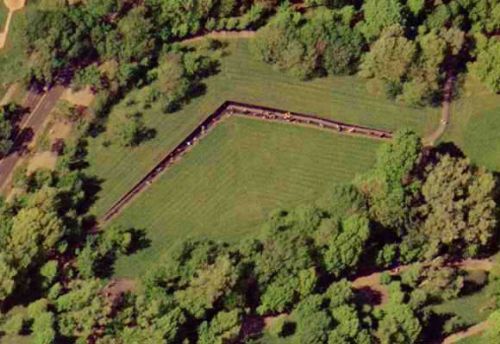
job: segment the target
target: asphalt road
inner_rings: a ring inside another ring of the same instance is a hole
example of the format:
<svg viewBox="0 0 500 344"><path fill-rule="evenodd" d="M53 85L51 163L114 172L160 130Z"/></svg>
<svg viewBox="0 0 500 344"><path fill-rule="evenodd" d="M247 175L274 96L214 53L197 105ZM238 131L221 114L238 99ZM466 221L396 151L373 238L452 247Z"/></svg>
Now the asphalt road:
<svg viewBox="0 0 500 344"><path fill-rule="evenodd" d="M30 91L23 102L23 107L27 108L31 110L29 113L25 114L19 123L20 132L26 132L26 130L30 130L34 135L40 131L47 117L55 106L61 95L64 89L59 86L53 88L46 93L42 94ZM13 150L8 156L0 160L0 191L4 190L17 163L25 151L22 147L25 143L22 137L18 137L14 145Z"/></svg>

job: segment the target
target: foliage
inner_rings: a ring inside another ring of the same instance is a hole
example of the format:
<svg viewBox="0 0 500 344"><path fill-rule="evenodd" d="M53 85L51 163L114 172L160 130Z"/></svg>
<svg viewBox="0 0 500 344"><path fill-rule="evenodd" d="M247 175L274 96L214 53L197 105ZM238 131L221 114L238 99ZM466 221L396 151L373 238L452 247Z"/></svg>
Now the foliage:
<svg viewBox="0 0 500 344"><path fill-rule="evenodd" d="M373 171L367 175L359 179L357 183L360 189L367 197L369 204L369 213L372 218L384 226L399 232L403 231L403 226L409 215L409 205L413 189L419 185L411 180L411 173L418 163L420 158L421 144L420 140L416 134L409 130L401 130L396 133L392 142L382 145L377 153L377 159L375 167Z"/></svg>
<svg viewBox="0 0 500 344"><path fill-rule="evenodd" d="M176 292L175 297L180 306L196 318L203 318L207 310L211 310L215 302L217 301L234 286L238 278L238 273L232 266L231 260L227 257L222 257L213 264L204 268L203 270L197 272L187 288Z"/></svg>
<svg viewBox="0 0 500 344"><path fill-rule="evenodd" d="M358 31L341 22L341 18L337 16L335 12L324 8L313 11L310 17L303 17L288 7L281 7L277 14L264 29L260 30L255 41L254 49L262 60L268 63L274 64L280 69L285 70L298 78L305 79L328 72L335 74L352 73L361 54L361 49L363 41Z"/></svg>
<svg viewBox="0 0 500 344"><path fill-rule="evenodd" d="M500 61L498 60L500 55L500 40L494 38L487 39L484 37L478 36L477 40L478 44L478 54L475 62L470 65L471 73L478 77L491 91L496 93L500 92Z"/></svg>
<svg viewBox="0 0 500 344"><path fill-rule="evenodd" d="M363 5L363 9L364 21L361 29L363 33L368 40L373 40L373 38L378 37L383 30L384 29L393 25L403 23L403 8L399 0L366 0Z"/></svg>
<svg viewBox="0 0 500 344"><path fill-rule="evenodd" d="M422 194L426 203L420 207L419 211L424 220L421 231L429 241L426 252L426 257L432 257L440 253L445 248L451 251L458 252L462 251L465 255L472 256L476 255L481 247L485 247L492 239L496 226L495 203L493 196L495 185L494 177L483 169L474 166L466 159L453 158L447 155L441 157L436 165L429 173L422 187Z"/></svg>
<svg viewBox="0 0 500 344"><path fill-rule="evenodd" d="M70 291L58 297L55 303L55 307L58 313L58 324L59 330L62 335L71 337L75 336L84 338L88 338L92 334L94 327L100 323L101 327L112 320L106 316L110 310L105 304L103 298L99 296L102 285L101 281L94 279L92 280L77 280L73 281L70 287Z"/></svg>
<svg viewBox="0 0 500 344"><path fill-rule="evenodd" d="M209 324L205 322L200 325L199 332L200 332L198 342L201 344L211 344L213 343L222 344L228 341L234 340L238 335L240 330L240 318L238 310L234 310L230 312L219 312Z"/></svg>
<svg viewBox="0 0 500 344"><path fill-rule="evenodd" d="M13 141L14 127L15 129L14 123L16 119L17 107L15 104L11 103L0 107L0 158L8 154L13 145Z"/></svg>

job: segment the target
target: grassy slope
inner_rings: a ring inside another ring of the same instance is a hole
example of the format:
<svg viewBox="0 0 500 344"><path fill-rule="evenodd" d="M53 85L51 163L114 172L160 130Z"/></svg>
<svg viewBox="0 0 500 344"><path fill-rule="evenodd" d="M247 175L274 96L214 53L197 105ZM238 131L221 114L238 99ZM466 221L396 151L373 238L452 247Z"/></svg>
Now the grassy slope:
<svg viewBox="0 0 500 344"><path fill-rule="evenodd" d="M152 262L157 261L165 250L179 239L191 236L236 240L256 230L270 211L280 206L289 206L305 201L315 200L330 183L351 180L355 173L364 171L372 165L378 141L362 138L340 135L318 129L299 127L281 123L270 123L252 119L237 117L225 121L205 138L176 165L161 176L157 182L126 209L116 222L124 225L147 230L147 236L151 241L151 247L133 256L120 259L117 265L117 275L141 275Z"/></svg>
<svg viewBox="0 0 500 344"><path fill-rule="evenodd" d="M476 163L483 165L494 171L500 172L500 95L496 95L492 94L476 81L470 78L466 81L462 98L453 103L451 123L449 128L442 141L452 141L458 145L464 152L469 157Z"/></svg>
<svg viewBox="0 0 500 344"><path fill-rule="evenodd" d="M465 322L467 326L471 326L487 319L492 311L488 306L491 302L491 299L488 295L486 286L479 291L472 294L454 299L432 307L434 311L439 314L454 314L459 315L461 319Z"/></svg>
<svg viewBox="0 0 500 344"><path fill-rule="evenodd" d="M421 133L428 133L438 123L439 109L415 109L399 105L393 102L370 95L366 92L364 81L354 76L318 79L310 82L302 82L290 77L255 59L251 56L248 39L232 40L228 48L231 53L223 60L220 73L206 81L207 89L206 94L194 100L177 113L166 115L161 113L157 106L147 110L141 110L149 126L157 129L158 133L155 139L133 150L125 149L114 146L106 148L102 147L103 136L91 142L89 147L90 173L95 174L103 180L103 189L94 208L96 214L102 214L110 205L155 164L165 152L173 147L199 122L225 100L238 100L296 111L316 114L345 121L379 128L394 129L405 126L414 128ZM134 112L134 106L126 105L128 100L140 97L142 90L135 90L123 102L114 108L111 117L120 111Z"/></svg>

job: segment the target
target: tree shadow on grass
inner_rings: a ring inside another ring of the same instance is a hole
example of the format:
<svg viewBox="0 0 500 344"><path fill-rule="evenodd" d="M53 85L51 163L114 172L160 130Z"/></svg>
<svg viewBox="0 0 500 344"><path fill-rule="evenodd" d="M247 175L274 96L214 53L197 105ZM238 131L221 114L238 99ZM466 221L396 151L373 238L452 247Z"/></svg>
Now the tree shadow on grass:
<svg viewBox="0 0 500 344"><path fill-rule="evenodd" d="M126 231L131 234L131 243L128 248L127 252L123 253L116 250L111 250L107 255L103 257L97 262L95 271L98 276L102 278L109 278L114 275L115 267L115 263L118 257L124 255L130 255L135 253L143 249L150 247L152 241L146 237L146 230L134 228L130 228Z"/></svg>
<svg viewBox="0 0 500 344"><path fill-rule="evenodd" d="M98 198L98 194L102 189L101 185L104 180L95 176L84 176L82 179L82 189L85 195L83 199L77 206L77 213L82 215L87 213L92 205L96 202Z"/></svg>
<svg viewBox="0 0 500 344"><path fill-rule="evenodd" d="M151 245L151 241L148 237L147 239L146 230L144 229L131 228L127 231L132 235L132 243L128 250L127 255L130 255L135 253L139 251L150 247Z"/></svg>
<svg viewBox="0 0 500 344"><path fill-rule="evenodd" d="M452 142L442 142L439 144L433 150L435 155L450 155L451 157L460 158L464 158L465 156L464 152L454 143Z"/></svg>

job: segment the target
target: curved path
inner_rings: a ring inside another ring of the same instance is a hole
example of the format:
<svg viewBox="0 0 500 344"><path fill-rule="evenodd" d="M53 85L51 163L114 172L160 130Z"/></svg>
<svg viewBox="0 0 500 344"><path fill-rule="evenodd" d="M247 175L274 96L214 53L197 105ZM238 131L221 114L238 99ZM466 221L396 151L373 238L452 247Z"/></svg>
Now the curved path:
<svg viewBox="0 0 500 344"><path fill-rule="evenodd" d="M93 230L99 229L99 225L104 224L113 218L141 192L155 180L164 171L174 163L178 161L181 156L195 144L223 119L233 115L249 117L267 121L284 122L320 128L338 133L348 134L369 137L375 139L388 139L392 137L391 133L387 131L374 129L340 122L311 115L290 112L283 110L255 105L230 101L226 101L214 112L210 115L202 122L179 144L174 149L170 151L136 184L115 203L104 215L98 222Z"/></svg>
<svg viewBox="0 0 500 344"><path fill-rule="evenodd" d="M387 287L379 282L382 273L387 272L392 276L397 275L411 267L420 264L424 267L432 262L429 263L416 263L408 265L403 265L387 270L374 272L367 275L359 276L352 280L352 287L355 289L369 289L378 293L381 297L380 304L384 304L388 299L388 294ZM488 259L467 259L456 261L447 262L446 266L459 268L465 270L479 270L488 271L492 270L494 264L491 259L487 258Z"/></svg>
<svg viewBox="0 0 500 344"><path fill-rule="evenodd" d="M4 5L8 8L9 12L7 18L6 23L3 30L0 34L0 49L1 49L5 46L10 28L12 17L15 11L22 9L25 6L26 0L4 0Z"/></svg>
<svg viewBox="0 0 500 344"><path fill-rule="evenodd" d="M446 130L450 120L451 114L451 103L453 95L453 88L455 77L452 72L448 70L446 73L446 78L443 90L443 99L441 109L441 117L439 125L434 132L429 135L423 140L426 145L432 146L439 140Z"/></svg>
<svg viewBox="0 0 500 344"><path fill-rule="evenodd" d="M482 333L488 329L489 323L487 320L482 322L468 328L462 331L452 334L445 338L442 342L442 344L452 344L457 343L462 340L466 338L482 334Z"/></svg>

